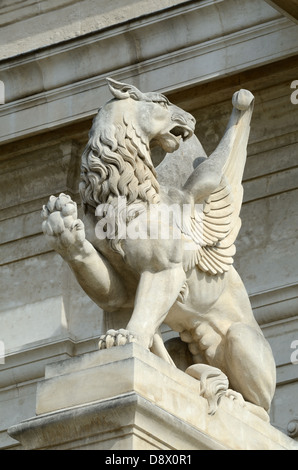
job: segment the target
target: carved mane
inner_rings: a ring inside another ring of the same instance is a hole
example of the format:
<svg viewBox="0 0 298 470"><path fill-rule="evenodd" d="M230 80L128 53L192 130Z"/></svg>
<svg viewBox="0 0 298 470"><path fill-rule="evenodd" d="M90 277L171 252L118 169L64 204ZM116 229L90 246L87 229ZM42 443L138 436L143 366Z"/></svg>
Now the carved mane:
<svg viewBox="0 0 298 470"><path fill-rule="evenodd" d="M121 122L106 124L106 113L101 109L94 121L89 136L89 141L82 156L80 192L84 207L89 206L95 208L100 204L112 204L121 196L126 198L127 205L137 202L153 204L160 202L159 191L159 185L156 179L156 173L151 161L149 148L138 132L132 116L123 114Z"/></svg>

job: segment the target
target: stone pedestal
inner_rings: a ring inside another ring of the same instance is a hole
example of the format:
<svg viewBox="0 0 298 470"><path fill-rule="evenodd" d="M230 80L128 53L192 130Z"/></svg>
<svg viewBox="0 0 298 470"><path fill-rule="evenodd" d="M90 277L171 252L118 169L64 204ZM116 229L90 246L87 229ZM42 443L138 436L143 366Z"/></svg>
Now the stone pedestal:
<svg viewBox="0 0 298 470"><path fill-rule="evenodd" d="M150 450L163 449L178 450L237 449L241 450L298 449L298 444L244 407L228 398L222 398L217 411L213 416L208 414L208 405L206 399L200 396L200 383L191 377L135 344L129 344L54 363L46 367L45 379L39 384L37 393L36 416L10 428L8 433L27 449L86 449L109 450Z"/></svg>

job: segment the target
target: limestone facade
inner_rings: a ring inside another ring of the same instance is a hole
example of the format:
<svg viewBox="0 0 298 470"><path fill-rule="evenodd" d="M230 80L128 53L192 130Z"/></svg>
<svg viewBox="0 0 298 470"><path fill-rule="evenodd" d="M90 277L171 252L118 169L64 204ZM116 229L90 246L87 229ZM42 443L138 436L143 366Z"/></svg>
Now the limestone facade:
<svg viewBox="0 0 298 470"><path fill-rule="evenodd" d="M255 96L255 107L248 149L248 158L244 178L244 202L241 215L242 227L237 243L236 266L249 293L255 315L272 347L277 367L277 387L271 410L271 424L295 437L298 412L297 404L298 384L298 310L297 231L298 215L297 192L298 106L295 101L295 88L290 86L298 77L298 28L295 18L274 7L275 3L261 0L133 1L52 0L15 2L7 1L0 3L0 78L5 88L5 103L0 105L0 212L1 242L0 369L0 448L20 448L19 444L6 433L7 428L35 415L37 383L43 378L46 364L96 350L98 337L112 326L113 320L100 311L79 288L70 270L58 255L48 249L42 233L40 211L50 194L66 193L79 203L78 189L80 157L87 140L92 119L99 107L110 98L104 77L109 76L132 83L144 91L162 91L174 103L193 114L197 120L196 133L208 154L214 149L223 133L229 116L231 95L239 88L250 89ZM167 340L173 334L165 328L164 336Z"/></svg>

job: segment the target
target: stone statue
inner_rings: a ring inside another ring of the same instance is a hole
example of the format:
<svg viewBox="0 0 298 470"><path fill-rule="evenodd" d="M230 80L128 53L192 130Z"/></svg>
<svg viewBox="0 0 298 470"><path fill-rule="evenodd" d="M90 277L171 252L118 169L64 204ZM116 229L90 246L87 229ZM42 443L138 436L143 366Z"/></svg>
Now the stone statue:
<svg viewBox="0 0 298 470"><path fill-rule="evenodd" d="M236 92L233 97L233 110L225 133L217 148L208 158L194 133L195 120L190 114L171 104L164 95L157 93L143 93L133 86L107 79L113 98L100 109L93 122L89 140L82 157L80 190L84 211L84 224L77 216L77 206L68 195L52 196L42 212L44 233L51 247L58 252L69 265L86 294L106 312L132 310L126 329L110 330L100 338L99 349L108 348L135 341L169 362L173 362L163 342L159 329L163 322L180 334L181 340L187 344L192 357L192 365L185 371L202 382L202 395L208 399L211 414L215 412L219 399L223 394L241 401L263 415L267 415L275 388L275 366L271 350L254 318L247 293L239 276L233 267L234 245L239 229L243 189L241 185L253 106L253 96L247 89ZM151 157L151 150L157 144L168 154L155 169Z"/></svg>

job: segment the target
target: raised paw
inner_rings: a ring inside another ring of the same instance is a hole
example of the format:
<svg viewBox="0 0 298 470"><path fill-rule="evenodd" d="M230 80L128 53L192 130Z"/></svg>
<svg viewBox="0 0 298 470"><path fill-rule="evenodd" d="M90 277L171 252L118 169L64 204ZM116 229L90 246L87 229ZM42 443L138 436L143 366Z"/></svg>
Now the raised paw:
<svg viewBox="0 0 298 470"><path fill-rule="evenodd" d="M99 349L106 349L110 348L114 346L118 346L128 344L126 343L136 342L136 338L135 337L130 331L123 329L116 330L110 329L106 334L101 336L98 343Z"/></svg>
<svg viewBox="0 0 298 470"><path fill-rule="evenodd" d="M62 193L57 197L51 196L47 204L43 206L41 215L44 220L42 224L42 229L51 247L63 256L80 249L85 239L84 223L77 217L77 205L69 196Z"/></svg>

